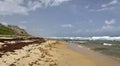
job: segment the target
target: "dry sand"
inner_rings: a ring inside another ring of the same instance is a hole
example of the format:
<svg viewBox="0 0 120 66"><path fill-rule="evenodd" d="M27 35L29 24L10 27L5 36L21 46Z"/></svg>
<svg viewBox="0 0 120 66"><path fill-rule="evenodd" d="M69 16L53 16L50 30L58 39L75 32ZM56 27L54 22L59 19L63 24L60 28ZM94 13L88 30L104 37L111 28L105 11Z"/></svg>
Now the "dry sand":
<svg viewBox="0 0 120 66"><path fill-rule="evenodd" d="M60 44L58 44L59 46L58 45L56 50L59 55L58 56L59 57L59 60L58 60L58 66L107 66L104 63L99 62L92 58L88 55L77 52L70 49L68 48L67 45L65 45L65 43L60 43ZM61 45L60 44L61 44Z"/></svg>
<svg viewBox="0 0 120 66"><path fill-rule="evenodd" d="M3 55L2 56L0 59L0 66L110 66L108 65L103 62L97 60L87 54L78 52L70 49L68 48L67 43L53 40L47 40L47 41L41 44L33 44L26 46L21 49L15 50L15 52L7 52ZM99 55L98 56L99 58Z"/></svg>

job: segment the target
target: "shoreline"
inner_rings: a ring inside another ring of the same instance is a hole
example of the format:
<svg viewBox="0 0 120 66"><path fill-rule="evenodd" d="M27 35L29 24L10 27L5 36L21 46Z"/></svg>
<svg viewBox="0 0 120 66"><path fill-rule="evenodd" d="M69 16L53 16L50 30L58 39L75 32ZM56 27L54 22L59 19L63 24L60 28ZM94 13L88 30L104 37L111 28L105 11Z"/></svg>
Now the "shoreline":
<svg viewBox="0 0 120 66"><path fill-rule="evenodd" d="M97 61L99 61L106 64L106 65L111 66L119 66L120 64L120 63L119 59L117 59L111 56L103 54L99 52L94 51L87 47L79 45L80 44L76 44L72 43L73 44L67 44L68 48L69 48L74 51L84 54L88 55L92 58L93 58Z"/></svg>
<svg viewBox="0 0 120 66"><path fill-rule="evenodd" d="M14 50L13 48L13 52L8 51L4 53L3 54L0 58L0 65L3 66L11 66L9 65L18 66L33 66L31 65L35 66L120 66L116 64L120 64L115 62L115 63L111 61L110 60L108 61L103 61L106 57L105 58L98 54L95 53L97 52L94 52L85 48L86 47L79 46L76 44L68 44L67 42L55 40L50 39L46 39L44 38L45 42L44 40L41 44L41 42L39 43L40 40L43 41L41 40L43 39L37 40L39 39L30 40L32 39L28 40L21 40L21 43L14 43L13 40L12 41L13 43L11 44L11 38L10 41L8 43L10 42L10 46L9 44L8 47L15 44L15 46L17 46ZM24 44L24 46L21 46L24 42L28 42L28 44L29 45ZM29 43L29 42L33 41L32 42L34 43L30 44ZM96 57L98 57L102 60L98 60L98 58ZM20 45L21 49L20 47L16 45ZM7 48L5 47L7 46L3 47L3 48ZM111 65L109 65L109 61L110 63ZM20 49L17 49L18 47ZM115 65L112 65L113 63ZM34 41L36 42L33 42Z"/></svg>

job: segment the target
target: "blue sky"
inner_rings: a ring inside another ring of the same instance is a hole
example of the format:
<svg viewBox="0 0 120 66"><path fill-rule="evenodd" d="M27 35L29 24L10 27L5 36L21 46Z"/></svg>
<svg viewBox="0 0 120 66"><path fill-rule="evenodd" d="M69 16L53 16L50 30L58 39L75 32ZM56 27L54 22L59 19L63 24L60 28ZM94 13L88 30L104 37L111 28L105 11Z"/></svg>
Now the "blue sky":
<svg viewBox="0 0 120 66"><path fill-rule="evenodd" d="M23 28L28 32L33 35L37 36L50 37L54 37L58 36L61 37L66 36L70 37L83 36L120 36L120 1L118 0L0 0L0 23L7 25L8 24L17 25L22 28Z"/></svg>

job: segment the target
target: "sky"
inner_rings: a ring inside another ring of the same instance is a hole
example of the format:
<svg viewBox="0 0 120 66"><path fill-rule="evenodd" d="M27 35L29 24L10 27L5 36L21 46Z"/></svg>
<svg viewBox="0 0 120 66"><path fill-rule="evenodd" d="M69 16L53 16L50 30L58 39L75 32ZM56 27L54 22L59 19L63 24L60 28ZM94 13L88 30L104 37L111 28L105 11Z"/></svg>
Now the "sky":
<svg viewBox="0 0 120 66"><path fill-rule="evenodd" d="M81 37L100 36L120 36L120 0L0 0L0 23L4 24L5 25L11 24L12 25L18 25L19 27L24 29L29 33L35 36L50 37Z"/></svg>

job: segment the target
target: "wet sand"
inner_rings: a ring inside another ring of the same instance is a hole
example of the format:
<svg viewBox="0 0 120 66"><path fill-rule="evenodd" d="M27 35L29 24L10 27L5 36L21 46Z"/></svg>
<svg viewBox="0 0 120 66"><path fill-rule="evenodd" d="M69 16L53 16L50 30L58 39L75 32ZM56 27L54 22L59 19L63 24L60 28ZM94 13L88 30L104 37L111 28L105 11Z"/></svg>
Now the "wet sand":
<svg viewBox="0 0 120 66"><path fill-rule="evenodd" d="M112 57L105 55L102 54L91 50L88 48L77 44L71 43L67 44L67 46L71 49L80 53L81 54L85 54L85 55L90 57L98 62L99 62L105 65L106 66L120 66L120 61Z"/></svg>

